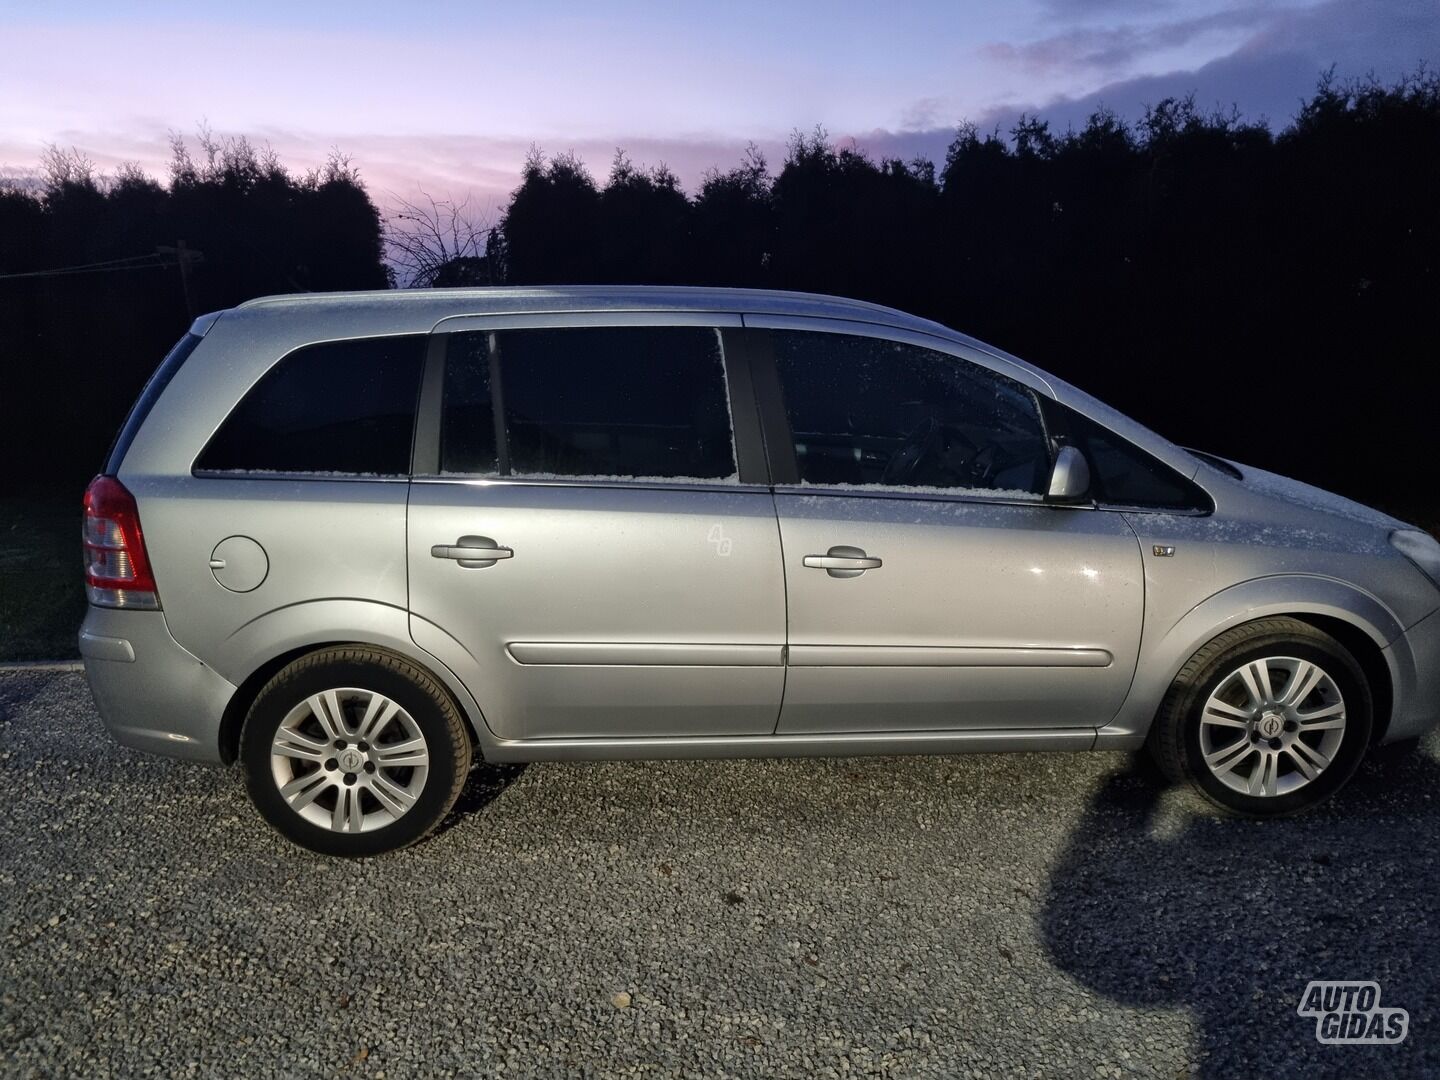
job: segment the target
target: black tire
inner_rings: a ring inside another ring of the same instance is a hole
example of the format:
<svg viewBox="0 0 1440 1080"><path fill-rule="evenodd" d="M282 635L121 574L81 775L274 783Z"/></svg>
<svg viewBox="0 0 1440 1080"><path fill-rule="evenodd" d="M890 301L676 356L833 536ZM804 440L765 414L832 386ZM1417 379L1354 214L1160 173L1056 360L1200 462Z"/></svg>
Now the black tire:
<svg viewBox="0 0 1440 1080"><path fill-rule="evenodd" d="M466 723L450 695L430 674L398 654L365 646L342 646L317 651L288 664L265 685L250 708L241 735L240 758L250 798L262 816L282 835L300 846L322 854L351 857L375 855L405 847L431 832L455 803L471 766L472 750ZM423 735L428 761L423 781L414 773L418 794L412 806L385 825L358 832L341 832L313 823L294 810L282 795L272 769L272 741L287 715L312 696L339 687L351 687L379 693L399 705Z"/></svg>
<svg viewBox="0 0 1440 1080"><path fill-rule="evenodd" d="M1369 745L1373 719L1372 696L1365 675L1351 653L1333 637L1299 620L1274 616L1248 623L1223 633L1199 650L1177 675L1162 704L1147 741L1148 748L1168 780L1187 783L1209 801L1230 813L1252 817L1276 817L1298 813L1323 802L1343 786L1356 771ZM1210 697L1229 675L1254 660L1287 656L1318 665L1331 677L1345 702L1345 725L1342 739L1328 767L1296 790L1268 796L1241 793L1223 783L1205 762L1201 747L1201 715Z"/></svg>

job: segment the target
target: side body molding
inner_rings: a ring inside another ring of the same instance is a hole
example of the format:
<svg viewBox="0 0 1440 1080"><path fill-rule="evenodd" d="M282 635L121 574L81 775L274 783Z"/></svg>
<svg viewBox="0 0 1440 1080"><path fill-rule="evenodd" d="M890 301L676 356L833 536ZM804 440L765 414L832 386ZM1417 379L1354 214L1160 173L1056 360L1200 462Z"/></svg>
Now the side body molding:
<svg viewBox="0 0 1440 1080"><path fill-rule="evenodd" d="M1235 626L1267 616L1308 614L1339 619L1365 632L1383 651L1397 689L1413 679L1413 664L1407 651L1402 657L1388 647L1405 629L1394 613L1375 596L1351 584L1321 575L1286 574L1255 578L1229 587L1196 604L1158 638L1147 625L1136 676L1129 694L1116 716L1098 732L1097 749L1116 749L1137 746L1147 733L1167 690L1185 663L1206 643Z"/></svg>

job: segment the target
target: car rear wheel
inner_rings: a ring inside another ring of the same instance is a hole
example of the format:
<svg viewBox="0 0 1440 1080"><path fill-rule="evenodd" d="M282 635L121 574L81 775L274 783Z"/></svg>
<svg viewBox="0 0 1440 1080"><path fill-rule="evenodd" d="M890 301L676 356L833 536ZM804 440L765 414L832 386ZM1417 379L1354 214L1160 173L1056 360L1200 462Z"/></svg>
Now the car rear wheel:
<svg viewBox="0 0 1440 1080"><path fill-rule="evenodd" d="M320 853L345 856L373 855L405 846L432 831L454 804L471 765L471 746L463 720L447 692L429 674L398 655L370 648L344 647L320 651L298 659L275 675L256 698L242 731L241 758L251 799L268 822L294 843Z"/></svg>
<svg viewBox="0 0 1440 1080"><path fill-rule="evenodd" d="M1232 812L1257 817L1279 816L1303 811L1331 796L1355 773L1369 743L1372 720L1372 700L1364 674L1352 655L1334 638L1300 620L1270 617L1227 631L1201 649L1182 669L1168 693L1150 735L1149 746L1162 770L1174 781L1186 781L1214 804Z"/></svg>

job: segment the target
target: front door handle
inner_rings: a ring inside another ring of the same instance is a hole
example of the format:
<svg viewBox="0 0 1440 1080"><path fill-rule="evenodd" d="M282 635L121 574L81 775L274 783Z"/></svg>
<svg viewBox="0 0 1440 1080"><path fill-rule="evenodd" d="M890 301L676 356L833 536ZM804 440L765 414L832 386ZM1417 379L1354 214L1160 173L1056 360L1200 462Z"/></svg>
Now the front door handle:
<svg viewBox="0 0 1440 1080"><path fill-rule="evenodd" d="M831 547L825 555L808 555L803 558L803 565L808 568L825 569L831 578L851 578L859 576L869 569L875 569L882 566L882 559L874 556L868 556L863 549L841 545Z"/></svg>
<svg viewBox="0 0 1440 1080"><path fill-rule="evenodd" d="M510 548L498 546L492 538L481 536L468 535L460 537L454 545L433 545L430 554L435 558L456 560L462 568L482 568L492 566L498 560L513 558L514 552Z"/></svg>

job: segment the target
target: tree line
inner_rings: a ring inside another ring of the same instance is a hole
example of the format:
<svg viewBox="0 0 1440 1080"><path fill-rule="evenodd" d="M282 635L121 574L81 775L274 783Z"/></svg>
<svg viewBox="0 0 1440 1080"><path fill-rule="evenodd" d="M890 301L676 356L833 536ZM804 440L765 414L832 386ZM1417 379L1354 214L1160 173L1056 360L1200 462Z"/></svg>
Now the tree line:
<svg viewBox="0 0 1440 1080"><path fill-rule="evenodd" d="M1167 98L1132 123L1102 109L1077 129L1055 130L1040 117L1024 117L1007 132L960 126L943 161L879 159L817 131L795 134L776 167L753 147L737 166L709 171L692 195L665 166L641 167L619 152L601 181L574 154L531 154L500 220L488 230L457 221L455 206L409 207L390 223L390 262L417 284L635 283L732 285L828 292L886 303L947 323L1015 352L1086 388L1180 442L1259 464L1416 514L1435 499L1414 487L1434 441L1420 411L1436 400L1440 294L1440 78L1424 71L1390 84L1323 80L1283 128ZM59 425L44 447L74 436L69 478L93 467L142 379L184 324L185 300L175 253L135 271L5 281L4 274L137 255L184 241L204 259L189 264L193 306L204 311L266 292L378 287L393 283L382 220L351 165L338 156L322 171L297 177L243 141L207 141L198 164L179 144L166 187L131 170L103 180L70 155L51 155L40 192L0 192L0 345L21 377L39 380L25 397ZM87 439L65 423L80 384L101 435Z"/></svg>
<svg viewBox="0 0 1440 1080"><path fill-rule="evenodd" d="M488 275L512 283L609 282L690 283L810 290L876 301L936 319L1017 353L1092 392L1178 441L1440 520L1440 497L1417 486L1436 442L1422 411L1437 404L1440 333L1440 78L1423 72L1392 84L1323 80L1282 130L1181 99L1158 101L1134 124L1102 109L1081 128L1055 132L1041 117L1023 117L1008 133L961 126L942 161L878 159L815 133L795 134L777 171L754 149L738 167L709 173L691 199L666 168L639 169L620 153L600 184L574 155L532 156L490 242Z"/></svg>
<svg viewBox="0 0 1440 1080"><path fill-rule="evenodd" d="M106 450L145 379L195 315L270 293L387 287L391 282L384 259L382 219L351 163L339 153L314 172L292 175L273 153L241 138L217 139L202 130L197 156L176 136L167 185L131 165L105 177L78 151L48 150L33 184L0 186L0 353L5 367L0 454L24 468L6 468L7 487L83 484L100 466Z"/></svg>

